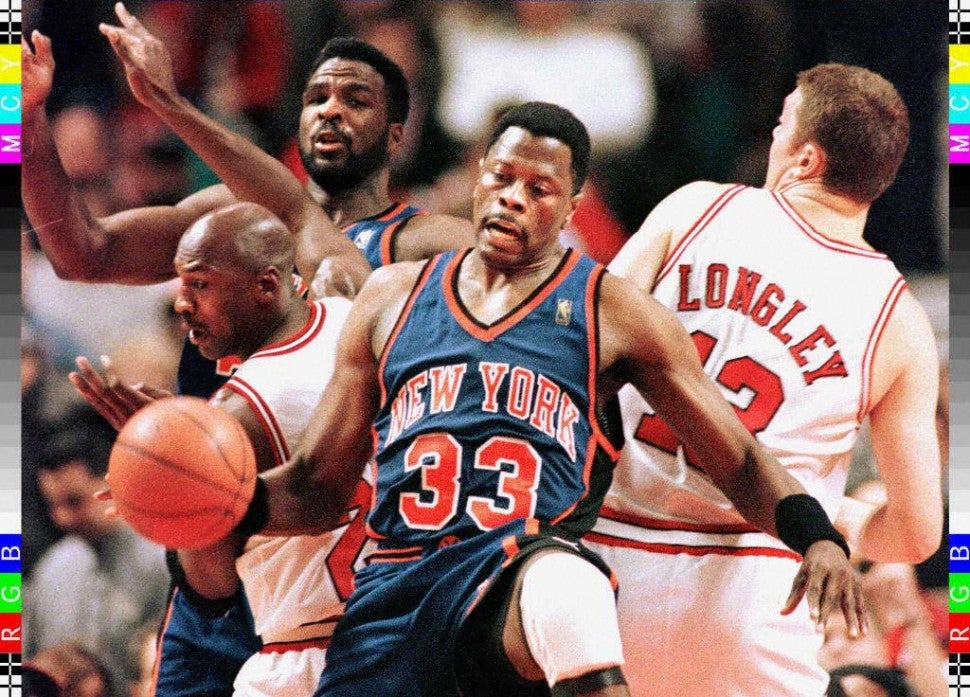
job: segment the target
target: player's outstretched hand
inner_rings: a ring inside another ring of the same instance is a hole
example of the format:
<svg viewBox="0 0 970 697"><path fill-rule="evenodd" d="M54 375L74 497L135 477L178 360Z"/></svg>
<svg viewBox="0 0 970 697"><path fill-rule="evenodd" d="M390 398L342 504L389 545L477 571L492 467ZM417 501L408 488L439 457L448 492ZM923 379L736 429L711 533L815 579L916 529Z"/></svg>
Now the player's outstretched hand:
<svg viewBox="0 0 970 697"><path fill-rule="evenodd" d="M115 5L115 11L122 26L118 27L102 23L98 29L107 37L114 51L122 61L131 90L138 101L149 108L158 108L178 97L173 74L171 58L166 46L142 25L139 20L129 13L122 3L118 1Z"/></svg>
<svg viewBox="0 0 970 697"><path fill-rule="evenodd" d="M169 391L137 383L130 385L124 383L117 374L107 356L102 356L101 361L105 375L99 373L85 357L78 357L75 362L79 370L68 374L69 380L78 391L113 427L120 430L131 416L142 407L156 400L173 395Z"/></svg>
<svg viewBox="0 0 970 697"><path fill-rule="evenodd" d="M803 596L807 596L811 619L816 623L818 631L822 632L832 612L841 610L845 620L847 633L850 638L856 638L868 632L868 625L863 598L861 582L841 547L829 540L822 540L811 545L805 553L802 564L794 580L790 594L781 614L789 614L796 608Z"/></svg>
<svg viewBox="0 0 970 697"><path fill-rule="evenodd" d="M28 112L38 108L43 108L51 89L55 66L50 39L39 32L34 30L30 37L34 47L32 51L25 36L22 41L21 71L22 83L21 108L23 112Z"/></svg>

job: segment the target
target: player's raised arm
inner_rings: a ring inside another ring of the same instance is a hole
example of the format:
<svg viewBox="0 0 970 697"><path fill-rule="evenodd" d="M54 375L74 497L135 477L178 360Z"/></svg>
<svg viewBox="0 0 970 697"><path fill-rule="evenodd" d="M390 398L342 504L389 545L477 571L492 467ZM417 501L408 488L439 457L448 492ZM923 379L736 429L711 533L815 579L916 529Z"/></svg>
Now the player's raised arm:
<svg viewBox="0 0 970 697"><path fill-rule="evenodd" d="M873 408L869 415L872 435L872 447L880 477L886 488L887 502L877 507L845 498L836 523L862 556L873 561L902 561L918 563L932 554L941 543L943 515L938 437L935 420L939 373L937 351L931 327L924 311L909 292L905 291L900 297L877 348L873 364Z"/></svg>
<svg viewBox="0 0 970 697"><path fill-rule="evenodd" d="M850 635L855 636L865 629L861 590L852 573L845 544L816 500L806 495L804 488L765 450L743 426L712 380L705 374L692 342L673 314L649 296L622 279L607 274L602 282L600 312L601 358L606 385L630 382L640 391L688 449L693 451L709 476L748 521L782 540L805 558L784 611L791 611L807 592L811 616L823 626L832 610L843 610Z"/></svg>
<svg viewBox="0 0 970 697"><path fill-rule="evenodd" d="M345 259L342 265L354 290L359 289L371 269L355 246L338 229L305 190L301 182L280 162L243 137L202 113L177 91L171 65L171 58L164 44L150 32L118 2L114 8L122 26L101 25L101 30L123 63L130 88L138 101L155 112L222 179L237 198L258 203L277 215L298 238L297 266L305 278L312 279L322 258L341 256ZM300 240L305 235L313 240Z"/></svg>
<svg viewBox="0 0 970 697"><path fill-rule="evenodd" d="M234 200L225 186L211 187L189 197L176 206L141 208L102 218L92 216L78 191L72 185L59 159L45 111L55 71L50 39L36 31L31 36L33 51L26 41L22 45L22 111L23 139L22 156L23 202L27 216L47 257L58 276L70 280L140 284L156 283L174 277L172 254L182 233L200 215Z"/></svg>

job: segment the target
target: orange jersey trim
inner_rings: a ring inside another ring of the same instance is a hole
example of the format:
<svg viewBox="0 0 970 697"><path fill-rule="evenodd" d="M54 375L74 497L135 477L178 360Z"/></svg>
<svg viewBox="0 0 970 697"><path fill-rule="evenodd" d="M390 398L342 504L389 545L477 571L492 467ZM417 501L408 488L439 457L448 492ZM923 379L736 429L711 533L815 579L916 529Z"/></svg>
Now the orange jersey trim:
<svg viewBox="0 0 970 697"><path fill-rule="evenodd" d="M159 675L162 652L162 645L165 639L165 634L169 626L173 613L175 596L179 591L178 587L174 587L169 603L156 643L156 654L153 663L151 681L149 689L149 693L150 697L155 697Z"/></svg>
<svg viewBox="0 0 970 697"><path fill-rule="evenodd" d="M443 277L443 293L448 307L453 317L465 331L473 337L484 342L490 342L517 323L548 298L575 267L581 256L576 250L567 250L557 270L538 287L530 297L504 317L491 325L483 326L476 321L465 308L457 294L457 274L462 262L472 250L467 249L455 255L445 270Z"/></svg>
<svg viewBox="0 0 970 697"><path fill-rule="evenodd" d="M382 407L387 400L387 387L384 381L384 372L387 358L409 315L418 296L426 284L431 272L440 261L440 256L436 256L427 262L422 270L390 335L381 353L378 368L378 377L381 394L380 402Z"/></svg>

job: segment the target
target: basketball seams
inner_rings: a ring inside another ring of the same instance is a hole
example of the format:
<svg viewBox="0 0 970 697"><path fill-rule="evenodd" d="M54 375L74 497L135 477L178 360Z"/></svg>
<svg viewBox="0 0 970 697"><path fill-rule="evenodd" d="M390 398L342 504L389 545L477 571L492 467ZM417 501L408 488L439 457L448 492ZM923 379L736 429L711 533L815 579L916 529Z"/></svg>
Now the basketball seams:
<svg viewBox="0 0 970 697"><path fill-rule="evenodd" d="M243 501L242 511L244 512L254 492L256 483L255 479L257 470L254 450L250 447L243 447L244 460L243 464L244 474L252 472L252 477L243 476L239 479L237 488L231 503L234 517L238 502ZM233 418L233 425L238 437L244 445L250 445L248 433L239 421Z"/></svg>
<svg viewBox="0 0 970 697"><path fill-rule="evenodd" d="M119 512L132 528L145 537L167 547L193 549L209 545L226 535L244 514L256 483L256 458L245 427L229 413L201 399L185 396L164 399L141 410L118 434L109 464L109 480ZM223 468L214 462L221 459Z"/></svg>
<svg viewBox="0 0 970 697"><path fill-rule="evenodd" d="M207 429L208 423L202 419L194 412L196 403L206 409L217 408L212 407L203 401L198 402L179 402L175 405L179 413L195 425L215 447L220 456L222 463L234 478L241 483L246 480L246 472L241 473L234 470L230 463L234 458L229 458L220 441ZM234 424L238 425L238 421L227 412L225 413L233 419ZM248 436L243 430L243 434L248 440ZM227 493L233 493L227 489Z"/></svg>
<svg viewBox="0 0 970 697"><path fill-rule="evenodd" d="M227 534L226 520L230 523L228 528L235 524L235 512L222 506L207 506L180 513L150 509L132 504L130 499L119 498L118 502L131 511L139 514L139 529L135 530L150 539L165 533L166 525L173 522L209 514L216 513L222 517L212 520L202 528L194 527L191 536L186 536L178 546L187 549L207 546Z"/></svg>
<svg viewBox="0 0 970 697"><path fill-rule="evenodd" d="M231 496L235 494L235 491L221 483L208 478L202 474L179 464L148 450L119 439L116 443L116 447L120 446L144 458L166 467L188 478L218 489Z"/></svg>

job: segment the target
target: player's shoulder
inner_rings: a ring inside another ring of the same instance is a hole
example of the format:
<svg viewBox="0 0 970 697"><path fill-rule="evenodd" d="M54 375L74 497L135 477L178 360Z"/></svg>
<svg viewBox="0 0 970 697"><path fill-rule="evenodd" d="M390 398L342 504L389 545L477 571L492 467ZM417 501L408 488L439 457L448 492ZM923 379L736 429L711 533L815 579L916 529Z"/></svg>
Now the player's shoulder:
<svg viewBox="0 0 970 697"><path fill-rule="evenodd" d="M428 259L418 261L401 261L379 267L370 274L359 294L356 302L366 303L383 298L389 300L400 294L407 294L417 281L425 267L429 263Z"/></svg>
<svg viewBox="0 0 970 697"><path fill-rule="evenodd" d="M669 215L676 219L681 219L683 223L693 223L701 213L719 198L730 190L739 188L740 185L731 183L726 184L702 180L689 183L680 187L663 199L657 207L666 209Z"/></svg>
<svg viewBox="0 0 970 697"><path fill-rule="evenodd" d="M730 191L743 188L737 184L726 184L709 181L695 181L680 187L661 200L649 215L643 226L643 231L647 237L658 234L670 235L668 248L672 248L718 200Z"/></svg>
<svg viewBox="0 0 970 697"><path fill-rule="evenodd" d="M620 326L633 326L642 324L645 316L652 317L657 314L667 314L667 310L648 292L626 277L608 271L602 276L598 296L598 308L601 322L613 322Z"/></svg>
<svg viewBox="0 0 970 697"><path fill-rule="evenodd" d="M894 304L887 326L886 331L896 336L890 336L893 344L903 347L908 347L911 354L921 353L931 345L935 352L935 336L929 316L925 308L907 286L903 288Z"/></svg>

